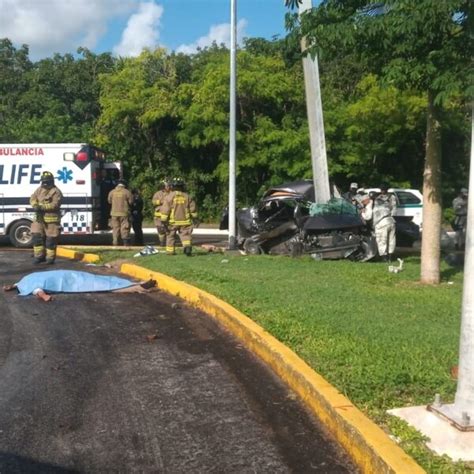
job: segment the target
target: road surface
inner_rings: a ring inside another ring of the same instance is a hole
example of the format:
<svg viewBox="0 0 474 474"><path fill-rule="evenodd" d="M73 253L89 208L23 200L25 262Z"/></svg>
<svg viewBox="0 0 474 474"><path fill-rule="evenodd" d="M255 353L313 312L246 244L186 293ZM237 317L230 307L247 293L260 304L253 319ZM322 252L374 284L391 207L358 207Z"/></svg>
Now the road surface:
<svg viewBox="0 0 474 474"><path fill-rule="evenodd" d="M300 405L296 398L265 367L208 317L161 291L144 294L91 293L57 295L47 304L33 297L20 297L13 291L0 293L0 473L84 472L91 473L118 472L199 473L255 473L306 472L337 473L357 472L345 454ZM0 252L0 284L13 283L29 272L50 269L32 264L31 251L10 250L3 248ZM104 273L113 271L58 259L56 268L79 269Z"/></svg>

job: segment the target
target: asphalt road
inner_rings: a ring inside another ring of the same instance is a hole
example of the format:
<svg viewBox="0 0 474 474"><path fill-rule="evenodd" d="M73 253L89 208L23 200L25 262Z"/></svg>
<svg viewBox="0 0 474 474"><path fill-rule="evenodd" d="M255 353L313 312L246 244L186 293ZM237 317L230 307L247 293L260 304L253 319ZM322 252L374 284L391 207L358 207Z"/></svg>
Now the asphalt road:
<svg viewBox="0 0 474 474"><path fill-rule="evenodd" d="M93 293L83 294L58 294L49 304L32 297L20 297L14 291L0 294L0 473L119 472L199 473L357 472L346 456L284 386L265 367L208 317L160 291L144 294ZM33 266L30 252L4 249L0 253L0 284L13 283L29 272L50 269ZM104 273L113 271L59 259L55 268L79 269Z"/></svg>

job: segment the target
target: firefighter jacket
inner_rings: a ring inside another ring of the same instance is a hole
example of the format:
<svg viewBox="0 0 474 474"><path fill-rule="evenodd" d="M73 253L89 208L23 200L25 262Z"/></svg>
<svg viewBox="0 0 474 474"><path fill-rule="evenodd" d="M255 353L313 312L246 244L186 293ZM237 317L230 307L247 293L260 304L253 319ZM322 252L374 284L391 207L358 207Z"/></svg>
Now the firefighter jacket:
<svg viewBox="0 0 474 474"><path fill-rule="evenodd" d="M63 197L61 191L55 186L48 188L41 186L40 185L30 197L30 204L36 212L36 221L46 223L44 224L55 223L59 224L61 219L60 208Z"/></svg>
<svg viewBox="0 0 474 474"><path fill-rule="evenodd" d="M110 215L113 217L125 217L130 215L130 209L132 205L133 201L133 194L120 183L116 188L109 193L108 198L108 202L111 206L111 210Z"/></svg>
<svg viewBox="0 0 474 474"><path fill-rule="evenodd" d="M197 210L195 202L191 199L187 193L180 191L172 191L166 198L161 210L162 216L162 220L169 223L170 225L183 226L187 226L191 225L193 219L197 219Z"/></svg>
<svg viewBox="0 0 474 474"><path fill-rule="evenodd" d="M162 210L166 197L172 192L170 191L165 191L164 189L156 192L153 197L152 202L155 207L154 216L157 219L162 219Z"/></svg>

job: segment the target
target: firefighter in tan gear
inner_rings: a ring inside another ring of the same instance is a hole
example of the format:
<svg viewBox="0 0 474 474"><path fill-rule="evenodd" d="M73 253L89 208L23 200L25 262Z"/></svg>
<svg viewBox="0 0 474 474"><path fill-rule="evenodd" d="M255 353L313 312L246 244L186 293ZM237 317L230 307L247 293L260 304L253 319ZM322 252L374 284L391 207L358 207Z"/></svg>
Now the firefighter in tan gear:
<svg viewBox="0 0 474 474"><path fill-rule="evenodd" d="M171 192L171 179L165 178L162 182L163 188L155 193L152 199L153 204L155 209L154 214L154 222L157 230L159 243L160 246L164 247L166 246L167 228L162 221L162 209L166 198Z"/></svg>
<svg viewBox="0 0 474 474"><path fill-rule="evenodd" d="M123 180L119 180L117 186L108 194L108 202L111 206L111 221L113 240L113 245L117 246L119 243L120 238L124 246L130 245L130 211L133 201L133 195L126 187L126 182Z"/></svg>
<svg viewBox="0 0 474 474"><path fill-rule="evenodd" d="M170 255L175 254L176 235L178 232L183 248L184 255L191 256L192 250L192 244L191 237L193 229L193 224L199 226L196 204L184 190L184 184L183 180L178 178L173 181L172 188L172 192L167 196L161 209L162 217L162 221L168 229L166 244L166 253Z"/></svg>
<svg viewBox="0 0 474 474"><path fill-rule="evenodd" d="M61 191L54 185L54 175L50 172L44 171L40 177L41 185L35 191L30 198L30 204L35 212L35 220L32 224L31 229L34 253L34 263L40 263L46 261L47 264L53 264L55 260L56 254L57 241L61 230L60 223L61 217L60 212L60 208L63 197Z"/></svg>

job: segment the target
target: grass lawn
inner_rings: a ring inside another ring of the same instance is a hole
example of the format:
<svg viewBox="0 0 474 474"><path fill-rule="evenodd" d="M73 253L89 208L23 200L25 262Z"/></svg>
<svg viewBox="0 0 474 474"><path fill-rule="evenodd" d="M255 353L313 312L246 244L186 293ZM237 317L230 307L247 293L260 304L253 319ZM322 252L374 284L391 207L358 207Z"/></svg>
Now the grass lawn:
<svg viewBox="0 0 474 474"><path fill-rule="evenodd" d="M225 300L243 312L288 346L350 399L372 419L400 441L401 446L429 472L471 472L468 466L450 462L449 458L435 456L425 448L420 435L405 423L386 414L387 409L405 406L429 404L439 392L443 401L453 402L456 385L450 374L450 367L457 365L462 295L462 271L442 266L442 284L437 287L423 286L418 283L420 262L418 256L405 259L405 270L399 274L388 273L386 263L354 263L347 261L315 261L308 257L297 259L269 256L234 256L198 253L190 259L180 255L169 257L162 254L133 259L134 263L184 280ZM130 257L134 252L101 252L104 261Z"/></svg>

